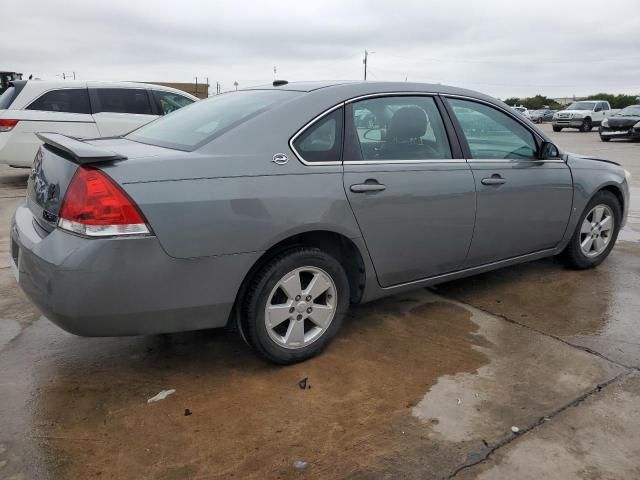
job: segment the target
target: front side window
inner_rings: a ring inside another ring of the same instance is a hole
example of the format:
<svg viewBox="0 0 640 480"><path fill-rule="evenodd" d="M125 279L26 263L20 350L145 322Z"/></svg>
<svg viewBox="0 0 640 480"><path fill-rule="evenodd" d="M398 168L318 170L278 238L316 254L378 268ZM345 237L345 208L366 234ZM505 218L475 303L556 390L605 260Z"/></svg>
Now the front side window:
<svg viewBox="0 0 640 480"><path fill-rule="evenodd" d="M342 138L343 108L340 108L323 117L310 127L305 130L293 143L295 150L304 161L309 162L335 162L341 160Z"/></svg>
<svg viewBox="0 0 640 480"><path fill-rule="evenodd" d="M196 102L173 113L150 123L130 133L126 138L143 143L189 151L193 150L211 141L252 118L268 110L278 104L283 103L299 96L300 92L281 90L248 90L227 93ZM246 140L251 142L251 137Z"/></svg>
<svg viewBox="0 0 640 480"><path fill-rule="evenodd" d="M352 119L357 137L356 141L359 145L360 158L345 158L345 160L386 161L417 160L448 159L452 158L449 142L442 119L433 98L424 96L394 96L369 99L354 103L352 107Z"/></svg>
<svg viewBox="0 0 640 480"><path fill-rule="evenodd" d="M522 159L526 160L537 159L537 146L532 133L518 122L506 114L492 107L471 101L456 99L447 99L461 127L471 152L472 158L477 159Z"/></svg>
<svg viewBox="0 0 640 480"><path fill-rule="evenodd" d="M87 114L91 113L89 98L87 89L60 89L47 92L30 104L26 109L31 110L71 113Z"/></svg>
<svg viewBox="0 0 640 480"><path fill-rule="evenodd" d="M97 88L98 105L96 113L104 112L134 114L141 114L152 115L152 110L147 91L143 89L107 88Z"/></svg>
<svg viewBox="0 0 640 480"><path fill-rule="evenodd" d="M154 90L153 93L160 107L163 116L195 102L193 100L182 95L171 92Z"/></svg>

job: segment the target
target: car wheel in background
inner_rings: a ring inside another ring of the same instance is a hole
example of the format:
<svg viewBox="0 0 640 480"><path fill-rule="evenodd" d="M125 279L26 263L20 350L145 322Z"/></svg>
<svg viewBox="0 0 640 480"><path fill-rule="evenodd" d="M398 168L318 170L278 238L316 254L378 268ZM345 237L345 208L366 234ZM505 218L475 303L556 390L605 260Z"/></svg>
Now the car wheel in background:
<svg viewBox="0 0 640 480"><path fill-rule="evenodd" d="M560 256L564 262L569 268L580 269L592 268L602 263L609 254L617 239L621 218L621 207L618 200L614 194L608 191L599 191L587 205L577 225L574 233L569 243Z"/></svg>
<svg viewBox="0 0 640 480"><path fill-rule="evenodd" d="M601 141L604 142L608 142L612 139L611 138L600 136Z"/></svg>
<svg viewBox="0 0 640 480"><path fill-rule="evenodd" d="M588 132L592 130L593 126L592 122L590 118L586 118L582 123L580 130L582 132Z"/></svg>
<svg viewBox="0 0 640 480"><path fill-rule="evenodd" d="M554 132L561 132L563 129L563 127L560 127L554 126L552 127Z"/></svg>
<svg viewBox="0 0 640 480"><path fill-rule="evenodd" d="M349 305L350 293L348 278L340 263L333 257L316 248L299 247L280 254L267 263L252 279L242 300L239 322L244 338L262 357L279 364L291 364L305 360L318 354L333 338L339 329Z"/></svg>

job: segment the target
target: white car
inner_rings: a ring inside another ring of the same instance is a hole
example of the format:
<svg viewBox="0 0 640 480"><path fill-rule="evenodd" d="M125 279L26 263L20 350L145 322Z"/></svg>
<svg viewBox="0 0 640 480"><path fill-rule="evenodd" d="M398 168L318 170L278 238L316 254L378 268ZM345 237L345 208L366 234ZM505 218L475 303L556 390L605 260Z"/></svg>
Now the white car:
<svg viewBox="0 0 640 480"><path fill-rule="evenodd" d="M0 162L16 167L30 167L41 143L35 134L41 132L58 133L79 138L91 138L123 135L161 116L195 102L197 98L179 90L152 84L118 82L42 81L16 81L10 83L9 87L0 97Z"/></svg>
<svg viewBox="0 0 640 480"><path fill-rule="evenodd" d="M526 107L522 106L512 106L511 109L522 115L526 118L530 118L530 113L528 109Z"/></svg>

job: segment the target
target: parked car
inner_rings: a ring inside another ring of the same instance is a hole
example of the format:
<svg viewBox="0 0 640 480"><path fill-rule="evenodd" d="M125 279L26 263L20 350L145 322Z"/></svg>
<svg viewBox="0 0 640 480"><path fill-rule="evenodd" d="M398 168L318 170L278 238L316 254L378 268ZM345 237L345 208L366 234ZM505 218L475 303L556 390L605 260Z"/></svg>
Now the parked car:
<svg viewBox="0 0 640 480"><path fill-rule="evenodd" d="M608 101L598 100L583 101L575 102L565 109L557 112L553 116L552 125L553 131L560 132L564 128L576 128L583 132L587 132L592 130L593 126L599 126L604 119L613 113Z"/></svg>
<svg viewBox="0 0 640 480"><path fill-rule="evenodd" d="M526 118L530 118L530 112L526 107L522 106L514 106L513 105L512 110L522 115Z"/></svg>
<svg viewBox="0 0 640 480"><path fill-rule="evenodd" d="M350 305L523 262L559 254L571 268L593 268L607 258L626 219L629 202L628 172L613 162L561 152L545 134L501 102L477 92L439 85L379 82L287 84L280 80L276 85L227 93L193 104L119 138L80 141L60 134L39 134L42 142L29 178L26 202L18 206L10 226L12 266L20 286L49 319L71 333L88 336L140 335L236 325L245 340L263 357L281 364L297 362L318 354L336 334Z"/></svg>
<svg viewBox="0 0 640 480"><path fill-rule="evenodd" d="M640 105L632 105L623 109L604 120L599 129L600 139L605 142L609 141L613 138L625 138L640 139Z"/></svg>
<svg viewBox="0 0 640 480"><path fill-rule="evenodd" d="M537 123L541 123L551 121L555 112L554 110L546 109L542 109L538 110L530 111L529 118L532 122Z"/></svg>
<svg viewBox="0 0 640 480"><path fill-rule="evenodd" d="M194 102L197 98L179 90L150 84L114 82L44 81L16 81L10 83L9 89L0 96L0 162L16 167L30 167L41 142L35 135L39 132L53 132L81 138L90 138L122 135L157 118Z"/></svg>

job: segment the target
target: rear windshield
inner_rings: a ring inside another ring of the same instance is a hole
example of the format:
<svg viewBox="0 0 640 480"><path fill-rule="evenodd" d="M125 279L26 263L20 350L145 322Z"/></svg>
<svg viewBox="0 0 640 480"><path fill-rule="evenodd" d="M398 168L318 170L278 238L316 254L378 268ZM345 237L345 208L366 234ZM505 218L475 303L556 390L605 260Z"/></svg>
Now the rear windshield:
<svg viewBox="0 0 640 480"><path fill-rule="evenodd" d="M0 110L4 109L8 109L13 101L16 94L16 86L10 86L5 92L0 95Z"/></svg>
<svg viewBox="0 0 640 480"><path fill-rule="evenodd" d="M197 148L227 132L233 128L279 104L298 96L300 92L276 90L252 90L226 93L206 100L194 103L146 125L130 133L126 138L136 141L149 144L189 151Z"/></svg>

